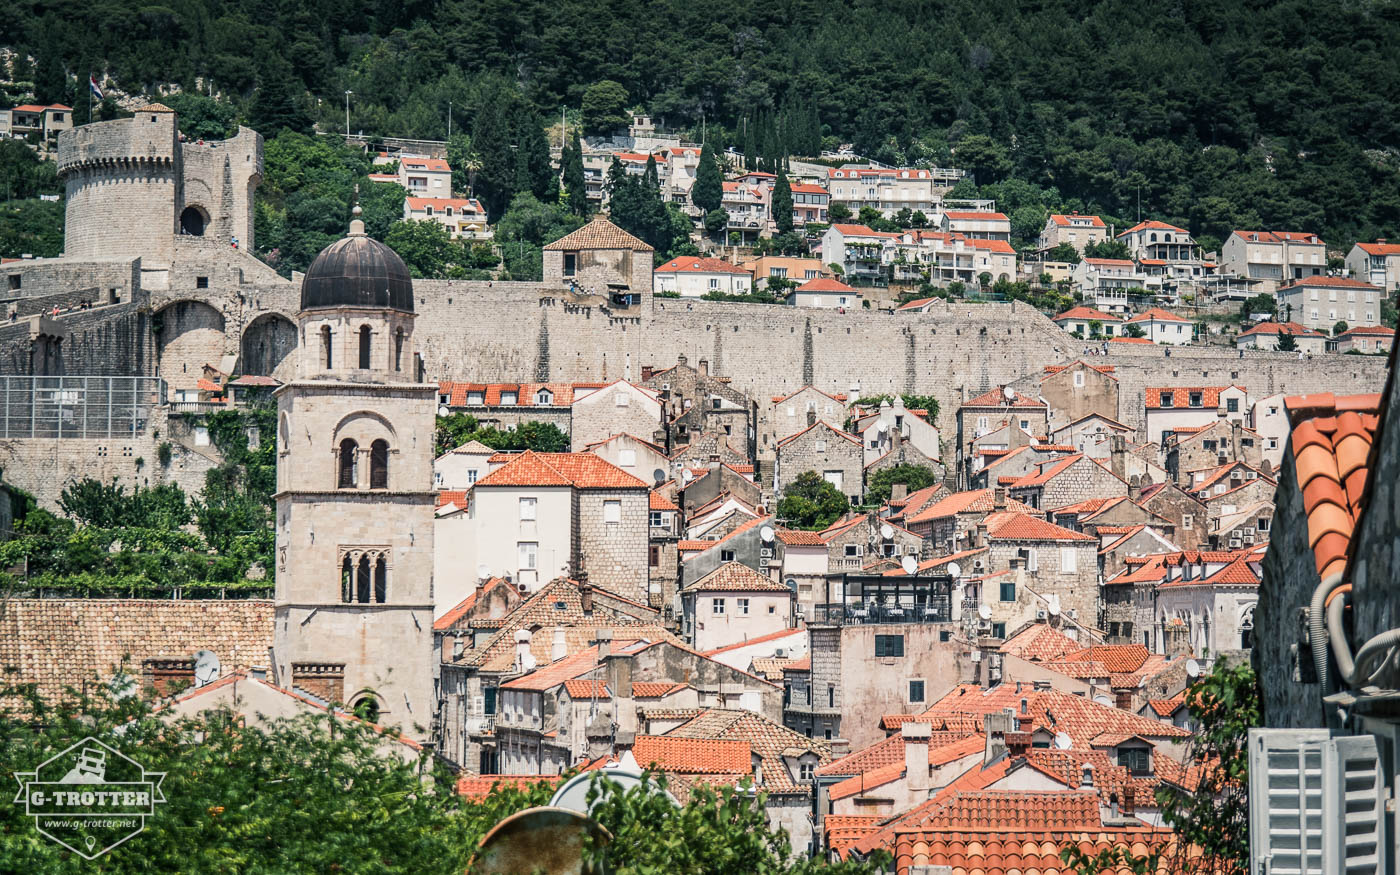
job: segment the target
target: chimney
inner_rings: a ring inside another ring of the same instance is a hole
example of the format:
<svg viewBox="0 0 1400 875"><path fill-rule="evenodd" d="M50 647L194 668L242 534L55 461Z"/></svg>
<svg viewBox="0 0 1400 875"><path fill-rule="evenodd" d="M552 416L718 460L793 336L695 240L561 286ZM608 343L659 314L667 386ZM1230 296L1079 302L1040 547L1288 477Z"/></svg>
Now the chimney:
<svg viewBox="0 0 1400 875"><path fill-rule="evenodd" d="M698 365L699 372L701 376L709 376L709 364L707 359L703 358L699 360Z"/></svg>
<svg viewBox="0 0 1400 875"><path fill-rule="evenodd" d="M1126 437L1117 433L1110 436L1110 469L1118 478L1126 480Z"/></svg>
<svg viewBox="0 0 1400 875"><path fill-rule="evenodd" d="M578 589L580 600L582 613L585 615L591 615L593 608L593 589L587 580L587 573L581 571L578 575Z"/></svg>
<svg viewBox="0 0 1400 875"><path fill-rule="evenodd" d="M533 634L527 629L522 628L517 630L514 635L515 641L515 658L513 668L515 672L521 673L528 672L534 669L536 662L530 650L530 644Z"/></svg>
<svg viewBox="0 0 1400 875"><path fill-rule="evenodd" d="M551 647L551 662L556 662L566 657L567 653L566 633L564 627L560 626L556 626L553 630L553 635Z"/></svg>
<svg viewBox="0 0 1400 875"><path fill-rule="evenodd" d="M993 505L994 511L1000 511L1005 510L1007 503L1007 496L1006 487L998 486L993 488Z"/></svg>
<svg viewBox="0 0 1400 875"><path fill-rule="evenodd" d="M604 658L608 656L611 650L611 644L613 640L613 630L609 627L601 627L596 630L594 639L598 647L598 654L600 658Z"/></svg>
<svg viewBox="0 0 1400 875"><path fill-rule="evenodd" d="M1141 501L1142 481L1138 475L1134 475L1129 479L1128 494L1128 499L1135 504Z"/></svg>
<svg viewBox="0 0 1400 875"><path fill-rule="evenodd" d="M686 366L688 363L688 359L686 355L682 353L678 355L677 359L678 365L682 366Z"/></svg>
<svg viewBox="0 0 1400 875"><path fill-rule="evenodd" d="M1006 732L1004 738L1008 754L1013 757L1026 756L1032 745L1032 733L1020 731Z"/></svg>
<svg viewBox="0 0 1400 875"><path fill-rule="evenodd" d="M634 694L632 677L633 669L632 655L620 653L609 653L601 657L605 667L605 674L614 699L614 718L619 732L635 733L638 729L637 720L637 710L633 698ZM611 636L611 630L601 630L600 635L605 631Z"/></svg>
<svg viewBox="0 0 1400 875"><path fill-rule="evenodd" d="M1094 788L1093 766L1087 762L1082 764L1080 784L1081 788Z"/></svg>
<svg viewBox="0 0 1400 875"><path fill-rule="evenodd" d="M971 548L980 548L988 546L989 537L988 528L985 519L978 523L976 529L975 543L969 546Z"/></svg>
<svg viewBox="0 0 1400 875"><path fill-rule="evenodd" d="M1008 751L1005 737L1016 729L1015 717L1010 710L987 714L984 719L984 730L986 734L986 743L984 751L984 762L989 763Z"/></svg>
<svg viewBox="0 0 1400 875"><path fill-rule="evenodd" d="M904 739L904 748L907 786L912 793L926 793L930 787L930 775L929 748L931 736L931 724L907 722L901 726L901 733Z"/></svg>
<svg viewBox="0 0 1400 875"><path fill-rule="evenodd" d="M1130 782L1125 782L1122 789L1121 806L1121 813L1127 816L1133 816L1135 809L1135 794Z"/></svg>
<svg viewBox="0 0 1400 875"><path fill-rule="evenodd" d="M907 498L909 490L907 484L902 484L896 483L891 486L891 501L900 501Z"/></svg>
<svg viewBox="0 0 1400 875"><path fill-rule="evenodd" d="M655 370L654 366L650 365L641 365L641 380L644 382L651 379Z"/></svg>

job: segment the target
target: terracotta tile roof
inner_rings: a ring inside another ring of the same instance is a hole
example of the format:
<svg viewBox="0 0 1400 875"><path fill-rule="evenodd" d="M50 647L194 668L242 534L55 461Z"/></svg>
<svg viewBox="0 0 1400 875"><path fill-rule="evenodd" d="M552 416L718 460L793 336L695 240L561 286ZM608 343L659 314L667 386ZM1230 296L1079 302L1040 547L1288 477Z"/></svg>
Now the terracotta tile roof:
<svg viewBox="0 0 1400 875"><path fill-rule="evenodd" d="M1111 337L1108 342L1115 343L1147 344L1151 345L1155 342L1146 337Z"/></svg>
<svg viewBox="0 0 1400 875"><path fill-rule="evenodd" d="M802 292L854 293L859 294L857 290L833 278L819 277L800 285L795 291Z"/></svg>
<svg viewBox="0 0 1400 875"><path fill-rule="evenodd" d="M598 645L592 645L573 652L561 659L552 663L546 663L528 673L500 685L502 689L537 691L548 690L596 669L600 661L600 649ZM613 646L620 649L624 643L635 643L625 640L614 642ZM542 629L538 633L553 638Z"/></svg>
<svg viewBox="0 0 1400 875"><path fill-rule="evenodd" d="M432 198L406 197L405 200L410 210L423 210L429 207L446 212L446 208L450 207L462 210L466 213L476 213L485 216L485 212L478 200L463 198Z"/></svg>
<svg viewBox="0 0 1400 875"><path fill-rule="evenodd" d="M712 258L697 256L681 256L667 262L659 267L655 268L654 273L718 273L751 276L751 271L718 258Z"/></svg>
<svg viewBox="0 0 1400 875"><path fill-rule="evenodd" d="M946 518L961 513L992 513L995 509L995 492L993 488L954 493L946 496L906 520L908 524ZM1007 497L1005 510L1034 513L1035 509L1019 501Z"/></svg>
<svg viewBox="0 0 1400 875"><path fill-rule="evenodd" d="M499 486L570 486L582 489L647 489L648 484L592 453L542 453L526 450L501 467L482 478L475 484L476 488Z"/></svg>
<svg viewBox="0 0 1400 875"><path fill-rule="evenodd" d="M1150 699L1147 704L1158 716L1164 719L1168 719L1185 704L1185 692L1168 699Z"/></svg>
<svg viewBox="0 0 1400 875"><path fill-rule="evenodd" d="M876 232L867 226L858 224L840 223L835 223L830 226L845 236L863 236L872 237L876 236Z"/></svg>
<svg viewBox="0 0 1400 875"><path fill-rule="evenodd" d="M1396 333L1395 329L1380 325L1372 326L1358 326L1343 332L1338 336L1357 336L1361 335L1376 336L1382 336L1393 337ZM1396 248L1400 248L1399 244Z"/></svg>
<svg viewBox="0 0 1400 875"><path fill-rule="evenodd" d="M449 504L453 505L460 509L464 509L468 507L468 502L469 490L442 490L437 493L436 504L436 508L441 508Z"/></svg>
<svg viewBox="0 0 1400 875"><path fill-rule="evenodd" d="M1096 538L1058 526L1036 517L1015 511L990 515L987 519L988 533L990 540L1037 541L1076 541L1093 542Z"/></svg>
<svg viewBox="0 0 1400 875"><path fill-rule="evenodd" d="M0 671L7 684L31 684L52 704L62 699L65 687L81 688L84 683L110 678L125 665L125 672L140 680L146 659L192 659L197 650L212 650L219 658L224 675L252 665L266 665L272 640L273 602L269 600L53 599L11 598L0 612Z"/></svg>
<svg viewBox="0 0 1400 875"><path fill-rule="evenodd" d="M1007 254L1014 254L1016 250L1010 243L1004 240L983 239L979 238L974 238L964 241L969 247Z"/></svg>
<svg viewBox="0 0 1400 875"><path fill-rule="evenodd" d="M801 388L784 396L771 396L771 400L773 404L780 404L805 392L810 390L840 403L844 404L848 397L843 393L833 395L810 385L806 385Z"/></svg>
<svg viewBox="0 0 1400 875"><path fill-rule="evenodd" d="M1004 683L985 691L976 685L960 684L931 706L926 713L937 716L960 714L984 715L1011 708L1021 722L1021 729L1044 728L1052 732L1066 732L1076 747L1088 747L1094 738L1107 731L1142 735L1148 738L1186 738L1191 735L1188 731L1121 709L1096 703L1084 697L1056 690L1040 691L1024 689L1018 694L1014 684ZM1027 704L1027 710L1022 712L1019 705L1023 698Z"/></svg>
<svg viewBox="0 0 1400 875"><path fill-rule="evenodd" d="M1134 262L1130 259L1096 258L1084 258L1083 261L1088 264L1099 266L1115 266L1130 267L1134 266Z"/></svg>
<svg viewBox="0 0 1400 875"><path fill-rule="evenodd" d="M665 737L746 741L754 753L762 759L762 780L759 788L771 794L790 795L808 795L811 786L797 783L790 774L783 753L795 749L814 752L819 766L831 760L830 747L822 741L811 739L752 712L716 709L708 709L693 719L669 732Z"/></svg>
<svg viewBox="0 0 1400 875"><path fill-rule="evenodd" d="M1244 391L1243 387L1229 386L1191 386L1187 387L1147 387L1144 391L1144 406L1149 409L1186 409L1205 410L1219 407L1221 393L1232 388ZM1161 406L1161 396L1166 393L1172 393L1172 407L1168 408ZM1201 405L1193 407L1189 403L1191 393L1201 393Z"/></svg>
<svg viewBox="0 0 1400 875"><path fill-rule="evenodd" d="M897 311L901 311L920 310L936 299L934 298L921 298L909 301L897 308Z"/></svg>
<svg viewBox="0 0 1400 875"><path fill-rule="evenodd" d="M607 700L611 698L609 690L604 681L592 679L572 679L564 682L565 691L572 699L586 699Z"/></svg>
<svg viewBox="0 0 1400 875"><path fill-rule="evenodd" d="M1176 226L1156 220L1146 220L1116 235L1120 237L1143 230L1165 230L1177 232L1185 234L1185 230Z"/></svg>
<svg viewBox="0 0 1400 875"><path fill-rule="evenodd" d="M688 688L689 684L677 682L665 681L661 682L633 682L633 696L639 698L660 698L678 691Z"/></svg>
<svg viewBox="0 0 1400 875"><path fill-rule="evenodd" d="M1053 214L1048 218L1058 226L1063 226L1067 227L1073 225L1097 227L1106 227L1102 219L1096 215L1083 215L1077 213L1069 215Z"/></svg>
<svg viewBox="0 0 1400 875"><path fill-rule="evenodd" d="M916 567L916 573L935 570L954 562L962 563L966 560L986 553L989 548L984 547L980 548L973 548L961 551L945 556L932 559L919 563ZM905 576L905 570L901 567L886 571L884 576Z"/></svg>
<svg viewBox="0 0 1400 875"><path fill-rule="evenodd" d="M1010 485L1019 488L1044 485L1085 457L1077 453L1058 459L1051 460L1041 464L1039 470L1028 473Z"/></svg>
<svg viewBox="0 0 1400 875"><path fill-rule="evenodd" d="M790 663L785 668L785 672L810 672L811 668L811 661L810 656L805 656Z"/></svg>
<svg viewBox="0 0 1400 875"><path fill-rule="evenodd" d="M450 610L434 621L433 627L434 631L445 631L451 629L464 617L471 611L480 595L498 586L510 586L504 578L498 577L492 577L486 583L479 586L469 595Z"/></svg>
<svg viewBox="0 0 1400 875"><path fill-rule="evenodd" d="M704 709L698 708L685 708L653 707L642 709L640 713L643 719L649 721L688 721L702 713Z"/></svg>
<svg viewBox="0 0 1400 875"><path fill-rule="evenodd" d="M965 402L960 405L960 409L982 407L1005 408L1032 408L1044 410L1048 409L1048 403L1028 396L1023 393L1017 393L1014 399L1008 404L1004 391L1005 387L998 387L992 390Z"/></svg>
<svg viewBox="0 0 1400 875"><path fill-rule="evenodd" d="M1324 275L1299 279L1278 289L1276 293L1282 293L1297 288L1321 287L1342 288L1365 290L1381 291L1377 286L1358 280L1347 277L1329 276Z"/></svg>
<svg viewBox="0 0 1400 875"><path fill-rule="evenodd" d="M435 158L422 158L412 157L402 159L402 163L404 167L414 169L421 169L438 172L450 172L451 168L447 161Z"/></svg>
<svg viewBox="0 0 1400 875"><path fill-rule="evenodd" d="M496 775L490 774L480 775L464 773L457 778L457 791L459 795L476 800L483 800L490 796L496 788L506 788L525 789L533 785L543 783L552 785L562 780L559 775Z"/></svg>
<svg viewBox="0 0 1400 875"><path fill-rule="evenodd" d="M845 439L849 442L858 446L862 445L860 439L819 419L812 425L795 434L783 439L776 444L776 448L781 448L790 444L814 429L822 428L834 435Z"/></svg>
<svg viewBox="0 0 1400 875"><path fill-rule="evenodd" d="M843 858L852 843L878 828L879 823L886 818L882 815L826 815L822 821L822 827L825 833L827 846Z"/></svg>
<svg viewBox="0 0 1400 875"><path fill-rule="evenodd" d="M778 529L775 536L783 543L790 546L825 546L825 542L818 533L802 530Z"/></svg>
<svg viewBox="0 0 1400 875"><path fill-rule="evenodd" d="M668 771L692 774L710 774L723 773L745 775L752 773L751 747L747 741L665 736L639 735L631 752L642 767L656 766Z"/></svg>
<svg viewBox="0 0 1400 875"><path fill-rule="evenodd" d="M749 639L704 652L703 656L712 657L737 649L757 644L775 641L790 637L807 635L804 629L784 629L761 636L754 637Z"/></svg>
<svg viewBox="0 0 1400 875"><path fill-rule="evenodd" d="M601 388L604 384L536 383L495 383L489 384L453 381L439 381L439 395L448 395L448 405L454 407L467 406L469 393L481 393L482 399L479 405L491 407L498 406L537 407L548 409L567 407L573 403L576 389L580 390ZM514 392L517 397L513 404L503 405L502 394ZM538 403L536 399L542 390L547 391L551 399L548 404Z"/></svg>
<svg viewBox="0 0 1400 875"><path fill-rule="evenodd" d="M706 551L723 544L740 535L772 521L771 517L764 516L751 519L738 526L728 534L717 540L683 540L678 542L678 549L684 552L701 551Z"/></svg>
<svg viewBox="0 0 1400 875"><path fill-rule="evenodd" d="M1237 337L1291 335L1295 336L1325 338L1324 334L1294 322L1265 322L1259 323L1240 333Z"/></svg>
<svg viewBox="0 0 1400 875"><path fill-rule="evenodd" d="M1112 673L1127 673L1137 671L1150 656L1150 652L1144 645L1138 644L1128 645L1099 645L1091 646L1065 656L1066 661L1091 661L1103 663Z"/></svg>
<svg viewBox="0 0 1400 875"><path fill-rule="evenodd" d="M721 565L713 571L683 588L687 592L757 592L790 593L789 588L781 582L761 574L736 561L731 561Z"/></svg>
<svg viewBox="0 0 1400 875"><path fill-rule="evenodd" d="M797 660L775 657L756 657L751 660L750 669L752 673L759 675L770 681L777 682L783 680L785 669Z"/></svg>
<svg viewBox="0 0 1400 875"><path fill-rule="evenodd" d="M605 249L620 249L651 252L653 247L636 237L623 230L600 214L586 225L543 247L544 251L586 250Z"/></svg>
<svg viewBox="0 0 1400 875"><path fill-rule="evenodd" d="M1004 654L1010 654L1029 661L1040 662L1057 660L1068 654L1081 649L1082 645L1048 624L1035 623L1003 642L999 649Z"/></svg>
<svg viewBox="0 0 1400 875"><path fill-rule="evenodd" d="M1266 243L1274 244L1287 242L1323 245L1323 241L1315 234L1307 232L1233 230L1233 235L1239 237L1247 242Z"/></svg>
<svg viewBox="0 0 1400 875"><path fill-rule="evenodd" d="M678 506L660 490L652 490L649 494L649 510L654 511L679 511Z"/></svg>
<svg viewBox="0 0 1400 875"><path fill-rule="evenodd" d="M1053 375L1059 373L1076 365L1080 365L1106 375L1110 375L1114 373L1116 369L1111 365L1096 365L1085 362L1081 360L1076 361L1065 365L1048 365L1044 366L1044 372L1048 375Z"/></svg>
<svg viewBox="0 0 1400 875"><path fill-rule="evenodd" d="M1152 321L1156 321L1190 323L1191 320L1169 312L1159 308L1152 308L1127 320L1127 323L1134 323Z"/></svg>
<svg viewBox="0 0 1400 875"><path fill-rule="evenodd" d="M1365 243L1359 242L1354 245L1360 248L1369 255L1378 256L1391 256L1400 255L1400 244L1383 243L1379 242L1371 243Z"/></svg>

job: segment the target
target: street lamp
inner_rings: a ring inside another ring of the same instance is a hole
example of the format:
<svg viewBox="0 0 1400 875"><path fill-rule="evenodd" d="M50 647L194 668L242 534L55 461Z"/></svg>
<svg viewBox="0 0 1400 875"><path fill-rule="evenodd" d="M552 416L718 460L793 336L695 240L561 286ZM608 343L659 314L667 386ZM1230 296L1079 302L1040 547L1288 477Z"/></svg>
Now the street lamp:
<svg viewBox="0 0 1400 875"><path fill-rule="evenodd" d="M345 91L346 131L346 137L349 138L350 134L350 96L354 93L350 90Z"/></svg>

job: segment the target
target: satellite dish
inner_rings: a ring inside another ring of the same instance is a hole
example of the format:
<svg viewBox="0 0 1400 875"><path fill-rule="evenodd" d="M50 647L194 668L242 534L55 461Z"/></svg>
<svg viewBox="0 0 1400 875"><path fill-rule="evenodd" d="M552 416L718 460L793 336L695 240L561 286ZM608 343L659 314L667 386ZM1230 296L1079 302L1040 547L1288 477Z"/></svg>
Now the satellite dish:
<svg viewBox="0 0 1400 875"><path fill-rule="evenodd" d="M983 620L989 620L991 616L991 612L989 606L984 603L978 605L978 615Z"/></svg>
<svg viewBox="0 0 1400 875"><path fill-rule="evenodd" d="M889 524L887 523L881 526L880 533L882 538L886 540L892 539L894 535L894 528Z"/></svg>
<svg viewBox="0 0 1400 875"><path fill-rule="evenodd" d="M1066 750L1072 748L1073 744L1072 738L1065 732L1060 732L1055 735L1054 742L1057 749Z"/></svg>
<svg viewBox="0 0 1400 875"><path fill-rule="evenodd" d="M961 578L962 570L959 564L955 562L950 562L947 566L947 571L950 576L955 579Z"/></svg>
<svg viewBox="0 0 1400 875"><path fill-rule="evenodd" d="M917 573L917 563L913 556L906 555L901 560L901 566L904 572L911 575Z"/></svg>
<svg viewBox="0 0 1400 875"><path fill-rule="evenodd" d="M1103 694L1099 694L1094 697L1093 701L1098 704L1110 707L1114 707L1115 703L1113 699Z"/></svg>
<svg viewBox="0 0 1400 875"><path fill-rule="evenodd" d="M1199 677L1201 673L1201 668L1199 663L1193 658L1187 660L1185 670L1188 677L1193 678Z"/></svg>
<svg viewBox="0 0 1400 875"><path fill-rule="evenodd" d="M478 564L477 570L479 579L489 578L491 575L491 570L489 565L485 563Z"/></svg>
<svg viewBox="0 0 1400 875"><path fill-rule="evenodd" d="M684 483L689 483L694 479L694 475L691 470L687 468L682 470L681 478Z"/></svg>
<svg viewBox="0 0 1400 875"><path fill-rule="evenodd" d="M1016 390L1008 386L1003 389L1003 394L1005 399L1008 403L1013 402L1017 396Z"/></svg>
<svg viewBox="0 0 1400 875"><path fill-rule="evenodd" d="M664 469L658 468L653 471L653 480L655 484L659 485L665 482L667 479L666 473Z"/></svg>
<svg viewBox="0 0 1400 875"><path fill-rule="evenodd" d="M889 429L889 423L882 421L877 425L877 432L881 434L886 433Z"/></svg>
<svg viewBox="0 0 1400 875"><path fill-rule="evenodd" d="M1061 609L1060 602L1057 594L1052 593L1047 600L1047 607L1048 613L1052 616L1059 616Z"/></svg>
<svg viewBox="0 0 1400 875"><path fill-rule="evenodd" d="M552 808L571 810L581 814L589 814L591 810L587 797L596 772L582 772L565 782L558 788L548 804ZM634 770L619 766L611 766L598 773L601 777L597 780L607 780L617 784L620 791L629 791L643 784L641 773ZM664 795L674 804L679 804L668 792L662 790L654 782L648 785L652 792Z"/></svg>
<svg viewBox="0 0 1400 875"><path fill-rule="evenodd" d="M470 871L503 875L527 871L539 871L555 873L581 873L586 871L583 853L585 838L591 835L594 842L607 843L612 838L608 832L584 814L564 808L537 807L518 812L494 826L481 841L477 852L466 868Z"/></svg>
<svg viewBox="0 0 1400 875"><path fill-rule="evenodd" d="M438 415L443 417L450 416L450 411L447 406L443 405L438 408Z"/></svg>
<svg viewBox="0 0 1400 875"><path fill-rule="evenodd" d="M197 687L201 687L210 683L219 677L221 667L220 662L216 654L208 650L200 650L195 655L195 682Z"/></svg>
<svg viewBox="0 0 1400 875"><path fill-rule="evenodd" d="M775 531L773 527L769 525L764 525L760 530L760 538L766 543L771 543L774 539L775 535Z"/></svg>

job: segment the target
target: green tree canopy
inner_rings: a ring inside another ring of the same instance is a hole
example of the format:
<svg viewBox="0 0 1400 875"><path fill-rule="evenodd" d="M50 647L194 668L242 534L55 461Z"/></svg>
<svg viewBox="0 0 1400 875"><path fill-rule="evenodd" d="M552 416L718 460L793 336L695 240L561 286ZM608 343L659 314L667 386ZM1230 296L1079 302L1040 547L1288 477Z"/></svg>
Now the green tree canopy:
<svg viewBox="0 0 1400 875"><path fill-rule="evenodd" d="M1118 259L1130 259L1132 255L1126 244L1116 240L1106 240L1096 243L1086 244L1083 251L1084 257L1093 258Z"/></svg>
<svg viewBox="0 0 1400 875"><path fill-rule="evenodd" d="M702 148L696 173L696 178L691 190L691 200L696 207L708 214L721 208L723 195L723 177L712 146L707 142Z"/></svg>
<svg viewBox="0 0 1400 875"><path fill-rule="evenodd" d="M934 485L938 480L936 473L928 467L909 464L901 464L879 470L868 477L866 489L866 501L875 504L882 504L890 498L893 485L900 484L907 486L910 492Z"/></svg>
<svg viewBox="0 0 1400 875"><path fill-rule="evenodd" d="M771 208L777 230L781 235L793 231L793 196L790 183L785 172L780 169L772 197Z"/></svg>
<svg viewBox="0 0 1400 875"><path fill-rule="evenodd" d="M582 148L578 131L574 130L570 144L565 149L561 159L563 179L563 190L567 194L569 211L578 216L587 218L591 212L591 205L587 196L586 178L582 158Z"/></svg>
<svg viewBox="0 0 1400 875"><path fill-rule="evenodd" d="M1276 345L1276 350L1282 352L1295 352L1298 348L1295 336L1290 333L1279 333Z"/></svg>
<svg viewBox="0 0 1400 875"><path fill-rule="evenodd" d="M524 422L514 429L500 430L490 426L482 427L476 419L468 414L460 412L438 417L434 442L435 454L439 456L452 449L474 440L478 441L496 450L508 451L567 452L570 446L569 436L552 423L533 421Z"/></svg>
<svg viewBox="0 0 1400 875"><path fill-rule="evenodd" d="M581 107L583 130L584 134L590 136L606 136L621 128L626 128L631 122L631 117L627 110L628 96L626 88L618 82L606 79L590 85L583 93Z"/></svg>
<svg viewBox="0 0 1400 875"><path fill-rule="evenodd" d="M1081 260L1081 256L1078 250L1071 243L1063 242L1058 244L1046 253L1046 259L1050 261L1078 264Z"/></svg>
<svg viewBox="0 0 1400 875"><path fill-rule="evenodd" d="M777 516L791 528L818 530L825 528L837 520L850 506L847 497L815 471L807 471L800 474L786 487L777 507Z"/></svg>
<svg viewBox="0 0 1400 875"><path fill-rule="evenodd" d="M1240 313L1243 318L1250 318L1252 314L1261 313L1274 314L1277 309L1277 300L1273 295L1266 293L1260 293L1249 298L1241 303Z"/></svg>

